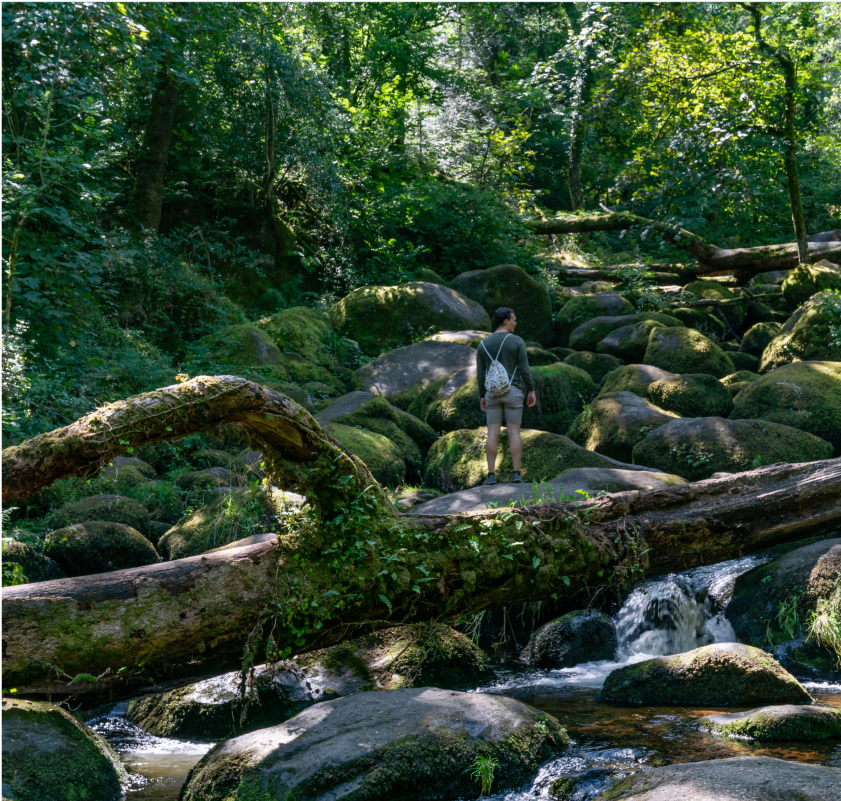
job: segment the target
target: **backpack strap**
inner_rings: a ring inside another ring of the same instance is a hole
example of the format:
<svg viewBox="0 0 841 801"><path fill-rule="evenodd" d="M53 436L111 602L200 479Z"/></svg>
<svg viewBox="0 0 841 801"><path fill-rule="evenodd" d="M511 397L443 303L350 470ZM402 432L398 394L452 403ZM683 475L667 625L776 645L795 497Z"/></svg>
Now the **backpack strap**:
<svg viewBox="0 0 841 801"><path fill-rule="evenodd" d="M509 332L503 340L498 351L497 357L496 357L495 361L498 361L501 353L502 347L504 346L506 339L512 335Z"/></svg>

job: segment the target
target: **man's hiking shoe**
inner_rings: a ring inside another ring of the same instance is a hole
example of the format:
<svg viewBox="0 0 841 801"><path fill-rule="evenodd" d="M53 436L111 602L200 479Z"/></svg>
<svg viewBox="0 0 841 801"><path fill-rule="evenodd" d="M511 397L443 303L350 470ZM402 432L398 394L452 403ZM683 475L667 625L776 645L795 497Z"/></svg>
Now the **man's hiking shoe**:
<svg viewBox="0 0 841 801"><path fill-rule="evenodd" d="M522 478L521 477L520 472L514 472L513 474L512 483L524 483Z"/></svg>
<svg viewBox="0 0 841 801"><path fill-rule="evenodd" d="M483 485L494 485L499 484L494 474L489 474L483 483Z"/></svg>

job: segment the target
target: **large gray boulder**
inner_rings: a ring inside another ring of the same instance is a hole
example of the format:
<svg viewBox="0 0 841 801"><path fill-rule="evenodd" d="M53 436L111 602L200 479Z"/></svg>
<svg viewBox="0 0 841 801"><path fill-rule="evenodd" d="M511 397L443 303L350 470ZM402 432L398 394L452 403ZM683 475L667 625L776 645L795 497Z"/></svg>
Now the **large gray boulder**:
<svg viewBox="0 0 841 801"><path fill-rule="evenodd" d="M67 576L73 577L90 575L158 563L160 559L155 548L148 539L135 529L125 524L101 521L90 521L54 530L47 535L44 541L44 555L58 563Z"/></svg>
<svg viewBox="0 0 841 801"><path fill-rule="evenodd" d="M490 330L491 320L482 305L451 288L438 284L423 282L410 282L394 286L368 286L358 288L334 305L331 311L332 322L336 329L357 342L365 353L372 355L410 344L416 338L443 330Z"/></svg>
<svg viewBox="0 0 841 801"><path fill-rule="evenodd" d="M614 356L628 363L638 363L643 361L648 345L651 332L663 326L655 320L646 320L629 325L624 326L613 331L600 341L596 347L597 352Z"/></svg>
<svg viewBox="0 0 841 801"><path fill-rule="evenodd" d="M122 784L127 777L118 757L103 739L65 710L50 703L4 698L2 704L2 796L10 801L74 801L78 800L115 801L122 796Z"/></svg>
<svg viewBox="0 0 841 801"><path fill-rule="evenodd" d="M633 447L654 430L668 422L680 418L677 414L659 408L632 392L623 391L599 395L576 419L567 432L568 437L585 448L624 462L631 462Z"/></svg>
<svg viewBox="0 0 841 801"><path fill-rule="evenodd" d="M366 391L359 390L347 393L330 402L327 406L315 414L315 419L323 424L337 419L353 412L367 402L375 397L373 393Z"/></svg>
<svg viewBox="0 0 841 801"><path fill-rule="evenodd" d="M595 611L579 610L568 613L540 627L531 637L521 656L530 666L554 669L572 667L582 662L613 659L618 645L616 630L612 619L607 615Z"/></svg>
<svg viewBox="0 0 841 801"><path fill-rule="evenodd" d="M450 288L480 303L491 318L497 308L505 306L513 308L518 316L517 334L527 341L534 340L547 347L553 345L554 335L551 301L546 288L517 265L505 264L486 269L467 272L456 276L450 283Z"/></svg>
<svg viewBox="0 0 841 801"><path fill-rule="evenodd" d="M575 328L569 336L569 346L577 350L584 350L593 351L601 341L613 331L620 328L647 320L656 321L663 327L674 327L684 325L676 316L657 312L643 312L614 316L602 316L591 319Z"/></svg>
<svg viewBox="0 0 841 801"><path fill-rule="evenodd" d="M354 378L357 389L392 398L399 397L406 398L408 402L398 403L404 409L424 388L441 379L447 379L457 373L462 377L462 385L476 375L476 350L466 345L433 341L424 341L388 352L356 371Z"/></svg>
<svg viewBox="0 0 841 801"><path fill-rule="evenodd" d="M599 801L715 801L833 801L838 801L841 782L841 769L765 757L744 756L672 765L641 771L621 780L599 797Z"/></svg>
<svg viewBox="0 0 841 801"><path fill-rule="evenodd" d="M215 747L195 766L181 794L182 801L221 801L258 790L263 798L315 797L335 801L364 798L371 800L474 797L479 787L469 772L478 755L496 758L494 790L516 786L529 779L540 763L568 747L568 737L555 719L512 698L427 688L362 694L321 702L283 724L236 737Z"/></svg>
<svg viewBox="0 0 841 801"><path fill-rule="evenodd" d="M708 374L696 374L678 375L654 382L648 386L648 399L662 409L673 412L683 417L726 417L733 410L733 401L729 389L716 378Z"/></svg>
<svg viewBox="0 0 841 801"><path fill-rule="evenodd" d="M749 706L760 704L809 704L813 700L798 681L765 652L757 648L737 643L717 643L672 656L659 657L618 668L609 674L602 689L601 696L604 700L629 704L672 705Z"/></svg>
<svg viewBox="0 0 841 801"><path fill-rule="evenodd" d="M696 723L698 727L732 738L765 741L811 741L829 738L841 738L841 710L817 706L781 705L767 707L734 713L723 713L706 716Z"/></svg>
<svg viewBox="0 0 841 801"><path fill-rule="evenodd" d="M841 310L841 296L828 292L820 292L812 297L795 311L782 327L778 335L768 344L763 352L759 372L765 373L787 364L800 361L841 361L841 341L834 335Z"/></svg>

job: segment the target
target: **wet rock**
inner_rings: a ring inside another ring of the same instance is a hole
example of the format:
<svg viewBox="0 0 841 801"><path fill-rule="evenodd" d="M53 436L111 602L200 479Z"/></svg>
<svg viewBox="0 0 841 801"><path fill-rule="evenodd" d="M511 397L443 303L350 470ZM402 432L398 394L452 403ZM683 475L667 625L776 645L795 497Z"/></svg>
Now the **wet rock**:
<svg viewBox="0 0 841 801"><path fill-rule="evenodd" d="M630 315L634 313L634 308L627 300L617 293L613 292L603 292L595 294L579 296L571 299L562 306L555 319L555 339L557 346L571 346L571 336L575 330L585 323L595 318L608 316L612 317ZM574 347L590 350L594 349L588 344L587 348L578 344Z"/></svg>
<svg viewBox="0 0 841 801"><path fill-rule="evenodd" d="M63 709L50 703L2 699L2 726L3 797L17 801L74 801L78 800L115 801L122 796L122 784L126 779L126 773L117 756L102 738Z"/></svg>
<svg viewBox="0 0 841 801"><path fill-rule="evenodd" d="M733 401L729 390L717 379L710 375L701 373L675 376L654 382L648 386L648 399L656 406L684 417L727 417L733 408Z"/></svg>
<svg viewBox="0 0 841 801"><path fill-rule="evenodd" d="M841 455L841 362L815 362L806 361L785 365L759 378L743 389L734 403L731 419L761 419L806 431L831 443L836 456Z"/></svg>
<svg viewBox="0 0 841 801"><path fill-rule="evenodd" d="M583 370L591 376L594 384L598 385L608 373L622 366L623 360L605 353L594 353L586 351L579 351L571 354L562 359L565 363Z"/></svg>
<svg viewBox="0 0 841 801"><path fill-rule="evenodd" d="M145 536L150 537L150 516L145 507L136 500L118 495L105 494L88 497L62 506L49 517L49 525L54 528L63 528L78 523L83 523L96 520L122 523L139 531Z"/></svg>
<svg viewBox="0 0 841 801"><path fill-rule="evenodd" d="M450 283L450 287L481 304L491 319L496 309L503 306L512 307L518 314L518 335L527 340L535 340L545 346L553 345L554 335L551 302L546 288L517 265L509 264L459 274Z"/></svg>
<svg viewBox="0 0 841 801"><path fill-rule="evenodd" d="M766 741L811 741L829 738L841 738L841 710L817 706L780 705L766 707L735 713L710 715L698 721L696 725L700 728L733 738Z"/></svg>
<svg viewBox="0 0 841 801"><path fill-rule="evenodd" d="M268 798L306 797L365 798L374 801L399 798L409 801L433 796L450 798L477 793L478 786L468 773L478 755L493 756L499 763L493 788L500 789L516 786L529 778L539 764L567 747L569 739L556 720L518 701L500 696L422 688L358 695L323 702L307 709L286 723L229 740L210 751L193 770L182 793L183 801L217 801L258 788Z"/></svg>
<svg viewBox="0 0 841 801"><path fill-rule="evenodd" d="M619 668L609 673L600 695L604 700L630 704L728 706L749 706L757 704L808 704L812 701L806 690L770 656L757 648L737 643L717 643L672 656L659 657Z"/></svg>
<svg viewBox="0 0 841 801"><path fill-rule="evenodd" d="M841 313L841 298L833 293L821 292L812 297L792 314L782 327L778 335L768 344L763 353L759 373L766 373L785 364L801 361L841 361L841 343L836 340L833 333L833 326L837 325L838 318Z"/></svg>
<svg viewBox="0 0 841 801"><path fill-rule="evenodd" d="M681 374L707 373L718 378L737 372L729 356L711 340L699 332L688 328L658 328L651 332L643 360L645 364L652 365L671 372Z"/></svg>
<svg viewBox="0 0 841 801"><path fill-rule="evenodd" d="M487 436L487 428L476 428L451 432L439 438L428 452L424 472L424 485L447 492L452 492L478 486L486 478L487 466L484 448ZM522 478L528 482L550 481L566 469L574 467L598 467L636 469L634 465L628 465L587 450L562 435L531 429L525 429L521 432L523 444ZM506 432L501 435L496 474L500 482L509 482L512 477L512 467Z"/></svg>
<svg viewBox="0 0 841 801"><path fill-rule="evenodd" d="M3 545L2 554L2 560L4 564L14 564L19 565L27 583L33 583L52 580L65 577L65 573L56 561L43 555L30 545L13 540Z"/></svg>
<svg viewBox="0 0 841 801"><path fill-rule="evenodd" d="M155 548L147 538L134 528L120 523L97 521L91 521L55 530L49 533L44 540L44 552L47 557L56 561L67 576L73 577L96 574L157 563L160 559Z"/></svg>
<svg viewBox="0 0 841 801"><path fill-rule="evenodd" d="M598 798L602 801L738 801L838 801L838 788L841 783L841 769L764 757L745 756L666 766L639 772L618 782Z"/></svg>
<svg viewBox="0 0 841 801"><path fill-rule="evenodd" d="M593 611L579 610L567 614L540 627L531 637L521 656L531 666L542 668L561 668L572 667L582 662L613 659L618 645L616 630L612 619L607 615Z"/></svg>
<svg viewBox="0 0 841 801"><path fill-rule="evenodd" d="M656 381L674 377L676 374L661 369L650 365L639 365L635 364L620 367L612 371L605 376L600 387L599 395L622 391L629 391L647 399L649 386Z"/></svg>
<svg viewBox="0 0 841 801"><path fill-rule="evenodd" d="M730 420L714 417L700 418L683 418L669 422L656 429L633 447L633 462L652 465L663 471L681 475L691 481L707 478L718 472L740 472L779 462L798 463L830 458L832 454L832 445L824 440L794 428L761 420Z"/></svg>
<svg viewBox="0 0 841 801"><path fill-rule="evenodd" d="M491 320L483 306L454 289L437 284L422 282L411 282L395 286L367 286L356 289L336 304L331 311L332 321L337 330L356 341L366 354L376 355L386 350L408 345L416 336L447 329L462 330L473 329L490 330Z"/></svg>
<svg viewBox="0 0 841 801"><path fill-rule="evenodd" d="M241 673L236 671L164 693L148 696L130 702L126 718L144 730L157 736L196 741L214 741L284 722L312 704L333 696L333 692L311 687L301 671L289 661L279 667L259 666L248 679L242 692L240 687Z"/></svg>

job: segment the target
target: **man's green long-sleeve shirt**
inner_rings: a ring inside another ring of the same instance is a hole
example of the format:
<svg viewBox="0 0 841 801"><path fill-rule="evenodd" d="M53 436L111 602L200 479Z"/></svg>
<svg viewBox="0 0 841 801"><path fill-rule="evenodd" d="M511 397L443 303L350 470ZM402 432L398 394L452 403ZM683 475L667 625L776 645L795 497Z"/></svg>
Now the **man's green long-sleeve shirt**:
<svg viewBox="0 0 841 801"><path fill-rule="evenodd" d="M528 361L527 349L524 341L521 337L503 332L496 332L483 340L477 347L477 375L479 396L483 398L486 394L485 379L486 372L502 347L498 357L508 374L510 380L513 374L512 384L527 392L534 391L535 387Z"/></svg>

